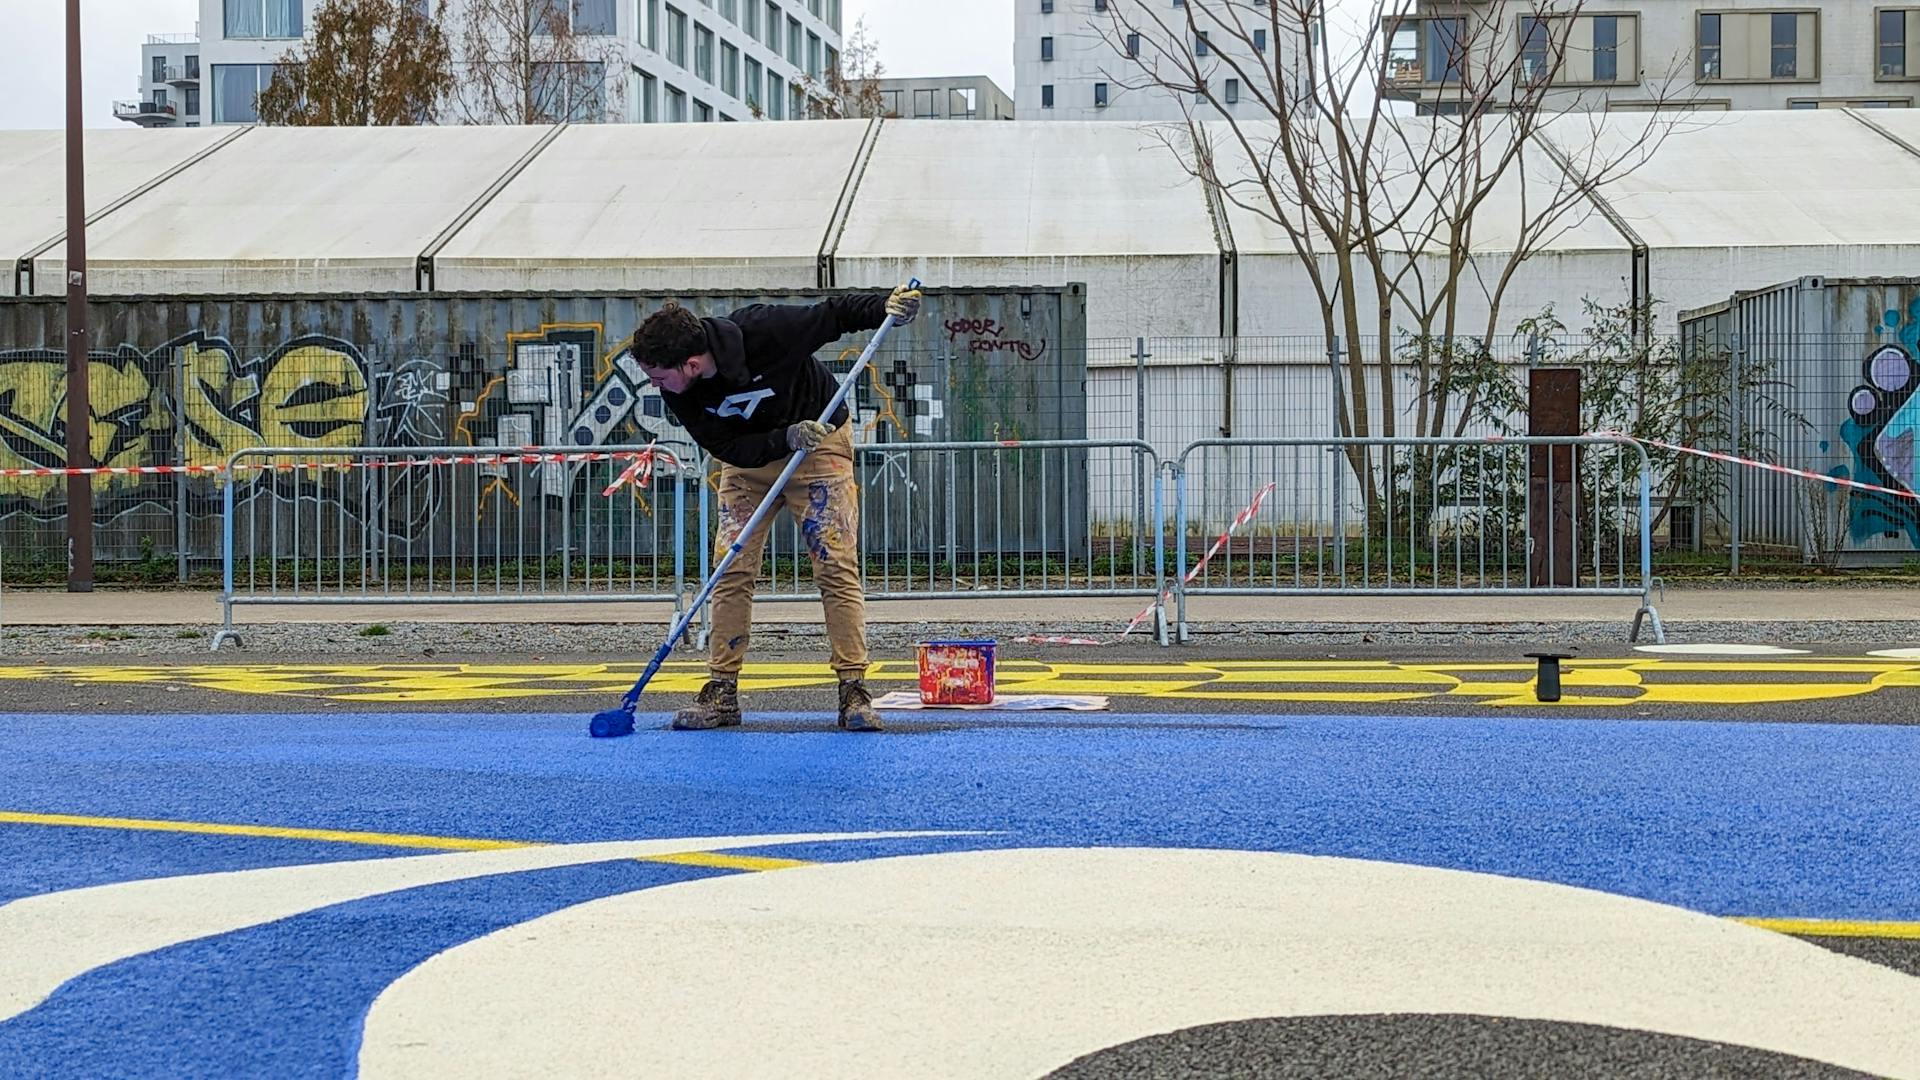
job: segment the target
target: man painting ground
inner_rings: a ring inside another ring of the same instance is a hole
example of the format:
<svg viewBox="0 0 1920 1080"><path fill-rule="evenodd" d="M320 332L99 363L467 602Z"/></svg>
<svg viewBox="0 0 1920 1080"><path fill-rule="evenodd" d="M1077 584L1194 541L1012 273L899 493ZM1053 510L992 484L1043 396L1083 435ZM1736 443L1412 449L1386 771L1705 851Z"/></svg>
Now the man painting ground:
<svg viewBox="0 0 1920 1080"><path fill-rule="evenodd" d="M701 318L672 303L647 318L633 337L632 353L690 436L722 464L717 551L729 548L796 450L808 452L772 507L786 506L801 525L822 597L833 668L839 679L839 725L852 731L877 731L882 726L863 682L868 665L858 544L859 522L849 413L844 403L826 425L817 420L838 387L835 377L813 354L846 334L877 329L890 313L901 324L918 313L921 293L901 286L889 294L840 295L810 306L751 305L723 317ZM713 589L709 680L692 705L679 711L671 726L682 731L739 725L738 680L749 642L754 588L771 513Z"/></svg>

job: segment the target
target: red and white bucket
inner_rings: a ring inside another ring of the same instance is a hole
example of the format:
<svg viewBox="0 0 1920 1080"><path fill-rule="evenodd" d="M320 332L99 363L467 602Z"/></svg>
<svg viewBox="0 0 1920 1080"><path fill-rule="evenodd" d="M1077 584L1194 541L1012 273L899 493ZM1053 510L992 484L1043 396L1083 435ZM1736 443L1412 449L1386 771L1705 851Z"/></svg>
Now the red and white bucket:
<svg viewBox="0 0 1920 1080"><path fill-rule="evenodd" d="M991 705L996 697L995 670L996 643L992 640L978 641L924 641L917 646L921 702L926 705Z"/></svg>

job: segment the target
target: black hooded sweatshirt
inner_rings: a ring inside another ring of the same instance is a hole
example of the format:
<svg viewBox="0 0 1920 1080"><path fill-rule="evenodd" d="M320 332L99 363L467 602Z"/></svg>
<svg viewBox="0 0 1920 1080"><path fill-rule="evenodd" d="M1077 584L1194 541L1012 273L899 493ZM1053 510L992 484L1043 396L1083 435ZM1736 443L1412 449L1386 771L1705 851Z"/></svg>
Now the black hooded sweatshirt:
<svg viewBox="0 0 1920 1080"><path fill-rule="evenodd" d="M790 424L817 419L838 388L835 376L813 354L847 334L880 328L886 317L886 293L839 295L813 305L750 305L722 317L702 318L708 348L715 360L716 375L692 383L682 395L661 391L663 400L692 438L705 450L729 465L748 468L762 466L790 455L785 433ZM849 411L843 402L829 422L837 426L846 423Z"/></svg>

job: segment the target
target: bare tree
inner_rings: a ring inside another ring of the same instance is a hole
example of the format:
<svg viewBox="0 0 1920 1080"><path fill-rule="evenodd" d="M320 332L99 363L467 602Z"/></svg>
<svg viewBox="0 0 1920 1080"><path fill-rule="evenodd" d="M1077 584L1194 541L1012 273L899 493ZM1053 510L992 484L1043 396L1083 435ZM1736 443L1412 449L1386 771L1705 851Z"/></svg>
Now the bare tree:
<svg viewBox="0 0 1920 1080"><path fill-rule="evenodd" d="M1608 91L1571 78L1569 32L1583 12L1583 0L1493 0L1418 12L1411 0L1375 0L1368 16L1336 46L1328 29L1326 0L1187 0L1181 7L1115 0L1095 26L1117 57L1108 77L1127 93L1171 94L1182 103L1186 123L1155 127L1154 134L1219 201L1254 215L1285 236L1316 296L1325 336L1344 346L1339 434L1395 436L1404 407L1390 373L1397 359L1412 367L1416 435L1444 435L1470 411L1452 399L1455 364L1489 353L1502 324L1501 307L1521 265L1598 212L1594 193L1641 165L1679 121L1681 60L1640 84L1652 93L1630 119L1585 110ZM1353 454L1356 471L1368 470L1365 454Z"/></svg>
<svg viewBox="0 0 1920 1080"><path fill-rule="evenodd" d="M879 58L879 44L868 28L864 14L855 23L851 33L846 36L838 59L827 67L824 85L809 76L799 82L807 100L809 115L813 119L869 118L893 115L887 109L880 83L886 69Z"/></svg>
<svg viewBox="0 0 1920 1080"><path fill-rule="evenodd" d="M586 5L566 0L466 0L458 28L457 84L451 100L453 114L467 124L545 124L563 121L602 122L624 103L627 67L623 50L610 37L612 31L575 25L577 15Z"/></svg>
<svg viewBox="0 0 1920 1080"><path fill-rule="evenodd" d="M257 109L262 124L320 126L374 126L432 124L453 87L452 54L442 30L447 0L440 0L432 15L412 0L324 0L314 12L310 39L286 52L269 87L258 96Z"/></svg>

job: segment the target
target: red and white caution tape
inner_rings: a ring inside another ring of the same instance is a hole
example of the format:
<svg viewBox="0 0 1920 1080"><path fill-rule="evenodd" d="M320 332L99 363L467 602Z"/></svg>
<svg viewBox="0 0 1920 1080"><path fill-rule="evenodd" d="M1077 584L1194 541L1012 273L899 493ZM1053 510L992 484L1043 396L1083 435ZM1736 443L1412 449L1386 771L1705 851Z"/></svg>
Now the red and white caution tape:
<svg viewBox="0 0 1920 1080"><path fill-rule="evenodd" d="M1715 451L1704 450L1659 440L1643 438L1616 431L1596 433L1597 437L1621 439L1707 459L1816 481L1908 499L1920 500L1920 495L1908 490L1877 485Z"/></svg>
<svg viewBox="0 0 1920 1080"><path fill-rule="evenodd" d="M670 452L658 449L651 442L646 450L639 453L634 460L602 493L603 497L610 497L622 487L631 484L638 490L650 486L657 457L671 467L678 468L680 463Z"/></svg>
<svg viewBox="0 0 1920 1080"><path fill-rule="evenodd" d="M1276 489L1276 483L1270 481L1256 494L1251 502L1241 510L1203 556L1182 580L1181 585L1188 584L1202 572L1211 560L1224 546L1235 531L1252 521L1266 498ZM1133 618L1119 637L1108 641L1082 637L1037 635L1027 635L1011 639L1016 644L1105 645L1123 640L1129 635L1162 604L1172 596L1173 591L1170 587L1155 601Z"/></svg>
<svg viewBox="0 0 1920 1080"><path fill-rule="evenodd" d="M645 465L644 475L650 477L653 465L657 460L678 468L679 463L670 453L649 448L641 451L593 452L542 454L423 456L401 456L380 460L323 460L329 455L325 449L314 449L314 460L243 463L234 466L232 471L282 471L410 468L455 465L490 465L574 463L637 459L636 464ZM189 465L68 468L37 467L0 469L0 477L50 477L116 475L224 474L230 470L226 465ZM404 448L396 448L392 454L405 455Z"/></svg>

